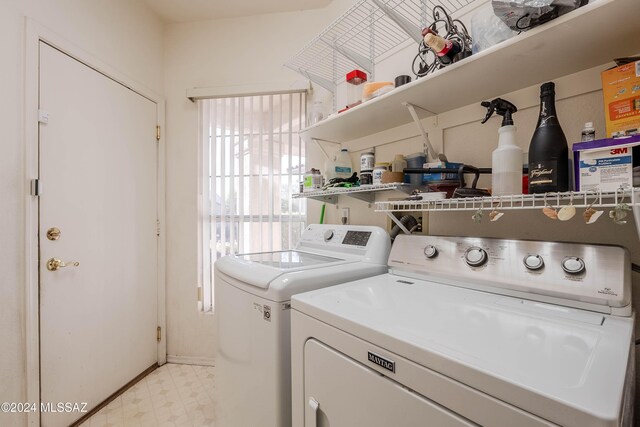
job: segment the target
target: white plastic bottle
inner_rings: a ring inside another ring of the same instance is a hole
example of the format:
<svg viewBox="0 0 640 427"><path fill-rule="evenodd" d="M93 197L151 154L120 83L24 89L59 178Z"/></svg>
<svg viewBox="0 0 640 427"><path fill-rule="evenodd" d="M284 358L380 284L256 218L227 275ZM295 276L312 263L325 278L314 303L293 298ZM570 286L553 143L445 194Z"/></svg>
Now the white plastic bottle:
<svg viewBox="0 0 640 427"><path fill-rule="evenodd" d="M336 178L348 178L352 176L353 170L351 159L348 153L347 149L342 149L336 158L334 165L334 174Z"/></svg>
<svg viewBox="0 0 640 427"><path fill-rule="evenodd" d="M396 154L394 159L392 163L392 169L390 169L394 172L403 172L404 169L407 168L407 162L402 154Z"/></svg>
<svg viewBox="0 0 640 427"><path fill-rule="evenodd" d="M498 147L493 151L492 158L492 195L496 196L513 195L522 194L522 149L516 145L516 127L513 125L507 125L499 128L499 132Z"/></svg>
<svg viewBox="0 0 640 427"><path fill-rule="evenodd" d="M592 122L587 122L581 133L581 142L587 142L595 140L595 130L594 126Z"/></svg>
<svg viewBox="0 0 640 427"><path fill-rule="evenodd" d="M502 123L499 129L498 146L492 153L492 195L496 196L515 195L522 194L522 151L520 147L516 145L516 129L511 115L517 111L517 107L510 102L500 98L496 98L490 102L482 102L481 105L487 108L487 113L482 123L486 123L494 112L503 117Z"/></svg>

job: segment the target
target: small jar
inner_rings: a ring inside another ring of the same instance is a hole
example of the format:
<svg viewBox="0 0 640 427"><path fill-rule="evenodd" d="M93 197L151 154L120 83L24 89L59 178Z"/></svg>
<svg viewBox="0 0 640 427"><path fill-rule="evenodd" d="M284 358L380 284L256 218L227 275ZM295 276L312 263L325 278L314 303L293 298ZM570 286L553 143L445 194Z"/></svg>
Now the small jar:
<svg viewBox="0 0 640 427"><path fill-rule="evenodd" d="M372 175L373 175L373 184L381 184L382 182L382 175L384 172L389 170L389 163L384 163L380 162L382 163L376 163L376 166L374 167Z"/></svg>
<svg viewBox="0 0 640 427"><path fill-rule="evenodd" d="M368 170L370 171L362 171L360 174L360 184L363 185L369 185L373 184L373 175L372 170Z"/></svg>
<svg viewBox="0 0 640 427"><path fill-rule="evenodd" d="M375 154L372 152L365 152L361 154L360 159L361 165L360 163L360 168L361 172L370 171L372 171L375 166Z"/></svg>

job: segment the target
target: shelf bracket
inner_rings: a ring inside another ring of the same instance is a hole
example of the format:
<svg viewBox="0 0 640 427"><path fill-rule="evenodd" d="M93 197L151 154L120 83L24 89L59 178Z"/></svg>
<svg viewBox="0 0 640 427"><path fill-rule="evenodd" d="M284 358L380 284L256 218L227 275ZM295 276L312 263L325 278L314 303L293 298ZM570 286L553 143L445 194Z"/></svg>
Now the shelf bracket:
<svg viewBox="0 0 640 427"><path fill-rule="evenodd" d="M407 102L403 102L403 105L407 107L414 121L419 129L422 136L424 145L433 159L438 159L438 155L432 145L428 136L428 134L424 128L418 116L414 105ZM432 114L434 114L427 110L423 110Z"/></svg>
<svg viewBox="0 0 640 427"><path fill-rule="evenodd" d="M296 71L306 77L313 82L326 89L335 95L336 88L336 84L333 82L327 79L314 74L307 71L306 70L291 68L292 70Z"/></svg>
<svg viewBox="0 0 640 427"><path fill-rule="evenodd" d="M351 197L361 200L369 204L369 205L374 202L375 198L375 193L371 192L355 192L353 193L348 193L348 196Z"/></svg>
<svg viewBox="0 0 640 427"><path fill-rule="evenodd" d="M422 40L421 33L421 29L417 27L403 17L385 4L380 0L371 0L376 5L407 34L411 38L419 44Z"/></svg>
<svg viewBox="0 0 640 427"><path fill-rule="evenodd" d="M397 225L398 225L401 230L406 234L411 234L411 233L400 221L392 212L386 212L387 216Z"/></svg>
<svg viewBox="0 0 640 427"><path fill-rule="evenodd" d="M327 142L338 145L342 145L341 144L336 142L325 140L323 140L315 138L311 138L312 140L318 147L326 158L327 160L331 160L330 156L328 154L324 148L320 143L320 141Z"/></svg>
<svg viewBox="0 0 640 427"><path fill-rule="evenodd" d="M372 75L374 66L372 60L344 46L340 46L336 44L330 44L323 40L327 45L347 58L356 64L361 67L370 75Z"/></svg>
<svg viewBox="0 0 640 427"><path fill-rule="evenodd" d="M311 199L323 202L323 203L327 203L335 205L337 205L338 201L338 195L323 195L321 196L314 196L308 197Z"/></svg>

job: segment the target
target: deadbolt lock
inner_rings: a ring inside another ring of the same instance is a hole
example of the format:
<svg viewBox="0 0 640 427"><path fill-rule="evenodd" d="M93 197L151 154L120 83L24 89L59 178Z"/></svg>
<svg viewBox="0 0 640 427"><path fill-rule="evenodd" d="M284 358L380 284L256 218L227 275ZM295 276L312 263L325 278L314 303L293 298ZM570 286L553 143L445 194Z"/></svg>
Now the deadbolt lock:
<svg viewBox="0 0 640 427"><path fill-rule="evenodd" d="M58 228L54 227L48 229L46 235L49 240L53 241L58 240L61 234L61 232Z"/></svg>
<svg viewBox="0 0 640 427"><path fill-rule="evenodd" d="M80 265L80 263L75 261L71 261L65 262L59 259L55 258L50 258L47 262L46 266L49 271L56 271L61 268L68 267L72 267L70 266L76 267Z"/></svg>

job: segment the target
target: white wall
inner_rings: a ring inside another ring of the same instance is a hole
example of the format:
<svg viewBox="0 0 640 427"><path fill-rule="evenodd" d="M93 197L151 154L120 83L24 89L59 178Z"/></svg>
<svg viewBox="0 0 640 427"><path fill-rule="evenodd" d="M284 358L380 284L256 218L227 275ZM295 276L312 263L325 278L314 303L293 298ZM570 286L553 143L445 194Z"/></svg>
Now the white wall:
<svg viewBox="0 0 640 427"><path fill-rule="evenodd" d="M27 191L24 168L23 104L25 16L32 19L70 41L99 60L157 93L162 93L162 22L141 3L125 0L0 0L0 49L1 55L0 106L0 202L0 303L0 402L19 402L25 400L25 341L24 210ZM26 421L25 416L0 413L0 426L23 425Z"/></svg>
<svg viewBox="0 0 640 427"><path fill-rule="evenodd" d="M336 0L326 8L308 11L264 15L241 18L167 25L165 35L165 93L167 101L167 254L169 262L167 268L167 326L168 360L212 362L215 341L212 315L198 311L196 300L197 275L197 143L197 104L190 102L185 95L186 88L276 83L286 87L301 80L299 76L281 65L348 7L352 0Z"/></svg>

